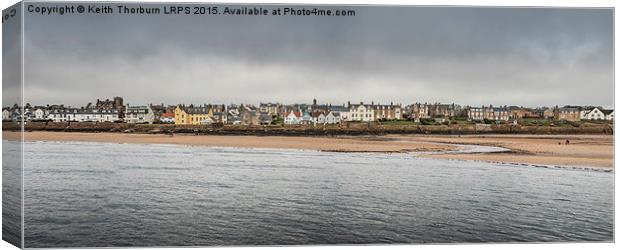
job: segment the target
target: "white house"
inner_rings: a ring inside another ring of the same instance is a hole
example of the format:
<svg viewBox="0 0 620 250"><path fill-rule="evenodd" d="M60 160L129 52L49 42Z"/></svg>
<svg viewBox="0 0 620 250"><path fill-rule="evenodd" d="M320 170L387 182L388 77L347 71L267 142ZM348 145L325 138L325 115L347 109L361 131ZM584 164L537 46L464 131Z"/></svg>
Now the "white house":
<svg viewBox="0 0 620 250"><path fill-rule="evenodd" d="M74 118L76 121L85 122L114 122L120 120L118 110L114 109L83 109L85 110L80 110Z"/></svg>
<svg viewBox="0 0 620 250"><path fill-rule="evenodd" d="M612 110L606 110L601 108L595 107L589 110L585 110L581 111L580 115L581 119L590 120L613 120L614 118L614 111Z"/></svg>
<svg viewBox="0 0 620 250"><path fill-rule="evenodd" d="M34 119L37 120L46 120L48 115L48 111L46 109L38 108L34 111Z"/></svg>
<svg viewBox="0 0 620 250"><path fill-rule="evenodd" d="M151 107L149 106L130 106L126 106L124 121L128 123L147 123L151 124L154 122L155 116L153 111Z"/></svg>
<svg viewBox="0 0 620 250"><path fill-rule="evenodd" d="M340 114L336 112L329 112L327 116L325 118L325 123L328 124L335 124L340 123Z"/></svg>
<svg viewBox="0 0 620 250"><path fill-rule="evenodd" d="M63 109L54 109L50 110L50 111L47 118L53 122L66 122L67 120L67 109Z"/></svg>
<svg viewBox="0 0 620 250"><path fill-rule="evenodd" d="M93 109L92 112L95 117L94 120L98 122L111 122L120 121L119 114L118 110L114 109L103 109L99 110L97 109Z"/></svg>
<svg viewBox="0 0 620 250"><path fill-rule="evenodd" d="M3 121L7 121L11 120L11 113L8 109L4 109L2 113L2 119Z"/></svg>
<svg viewBox="0 0 620 250"><path fill-rule="evenodd" d="M357 104L351 105L349 109L349 114L348 121L374 121L375 119L374 115L374 111L371 105L364 105L362 101L359 105Z"/></svg>
<svg viewBox="0 0 620 250"><path fill-rule="evenodd" d="M93 109L64 108L60 109L52 109L46 117L53 122L114 122L120 120L118 110L114 109Z"/></svg>
<svg viewBox="0 0 620 250"><path fill-rule="evenodd" d="M326 115L322 113L321 113L316 117L314 118L314 122L320 124L326 124Z"/></svg>
<svg viewBox="0 0 620 250"><path fill-rule="evenodd" d="M299 124L300 122L301 116L300 112L292 111L285 117L284 122L284 124L290 125Z"/></svg>
<svg viewBox="0 0 620 250"><path fill-rule="evenodd" d="M594 108L585 114L585 119L590 120L605 120L605 115L602 111L601 109L594 107L596 108Z"/></svg>
<svg viewBox="0 0 620 250"><path fill-rule="evenodd" d="M338 112L333 112L329 111L326 116L325 113L321 113L313 117L313 122L316 124L335 124L340 123L340 116Z"/></svg>

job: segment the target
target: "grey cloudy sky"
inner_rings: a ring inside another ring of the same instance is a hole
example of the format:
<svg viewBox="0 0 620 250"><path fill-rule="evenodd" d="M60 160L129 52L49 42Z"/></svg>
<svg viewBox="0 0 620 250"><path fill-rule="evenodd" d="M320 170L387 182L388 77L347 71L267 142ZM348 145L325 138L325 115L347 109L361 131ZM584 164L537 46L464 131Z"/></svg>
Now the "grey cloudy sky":
<svg viewBox="0 0 620 250"><path fill-rule="evenodd" d="M121 96L130 104L163 103L256 103L260 102L309 103L314 98L327 103L370 101L386 103L449 102L471 105L519 105L532 106L573 104L613 106L613 10L607 9L482 8L446 7L349 7L357 12L355 17L169 16L87 15L44 16L27 13L25 28L25 92L27 101L38 104L61 103L80 106L99 98Z"/></svg>
<svg viewBox="0 0 620 250"><path fill-rule="evenodd" d="M22 42L19 33L21 29L20 22L16 19L7 19L2 24L2 48L3 52L2 59L2 103L3 107L9 106L21 102L21 88L20 84L21 80L21 50L20 50ZM11 15L10 9L14 8L15 12L13 13L18 13L19 7L17 4L6 10L3 10L3 16L7 15Z"/></svg>

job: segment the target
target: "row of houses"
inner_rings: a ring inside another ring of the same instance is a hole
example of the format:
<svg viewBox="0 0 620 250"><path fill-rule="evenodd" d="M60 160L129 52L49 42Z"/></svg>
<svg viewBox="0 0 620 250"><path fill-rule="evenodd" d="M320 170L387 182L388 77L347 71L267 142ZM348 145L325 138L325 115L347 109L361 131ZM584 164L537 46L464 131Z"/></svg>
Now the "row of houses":
<svg viewBox="0 0 620 250"><path fill-rule="evenodd" d="M284 124L290 125L303 124L337 124L342 122L365 121L388 120L397 120L402 119L402 109L400 105L388 104L390 105L375 104L373 101L369 104L360 103L356 104L347 103L342 105L318 104L315 99L312 104L300 104L284 105L276 103L262 103L257 107L253 105L202 105L198 106L190 105L178 105L175 109L175 124L209 124L213 123L258 125L271 124L279 120Z"/></svg>
<svg viewBox="0 0 620 250"><path fill-rule="evenodd" d="M426 103L415 103L405 107L404 114L405 118L409 120L414 120L418 121L421 119L447 118L458 117L462 117L466 116L466 109L456 104Z"/></svg>
<svg viewBox="0 0 620 250"><path fill-rule="evenodd" d="M398 120L403 118L401 104L395 105L391 102L389 105L370 103L371 104L361 102L358 104L352 104L349 102L341 105L323 104L318 104L315 98L311 104L300 104L284 105L277 103L260 103L258 110L273 116L279 116L284 118L288 117L292 120L298 119L302 121L304 116L318 119L322 115L326 117L331 114L331 116L338 117L338 121L365 121L388 120Z"/></svg>
<svg viewBox="0 0 620 250"><path fill-rule="evenodd" d="M551 109L547 111L547 114L554 118L561 120L573 121L588 120L605 120L614 121L614 110L609 109L605 109L601 107L587 106L563 106L565 107Z"/></svg>
<svg viewBox="0 0 620 250"><path fill-rule="evenodd" d="M124 118L121 118L121 111L118 109L108 109L89 107L76 108L60 106L48 107L36 106L38 107L25 107L22 114L20 108L4 108L2 114L3 121L32 121L70 122L116 122L139 123L153 123L154 119L154 114L152 110L149 106L126 106L124 109L125 113Z"/></svg>
<svg viewBox="0 0 620 250"><path fill-rule="evenodd" d="M536 108L536 109L512 106L493 107L491 104L490 106L474 107L467 107L466 110L468 119L477 121L486 120L502 121L517 120L526 118L537 119L550 119L571 121L592 120L614 120L614 111L610 109L605 109L601 107L587 106L571 106L544 108Z"/></svg>
<svg viewBox="0 0 620 250"><path fill-rule="evenodd" d="M226 124L262 125L280 123L288 125L305 124L337 124L345 122L368 122L394 120L407 120L434 119L439 122L456 118L478 121L488 120L497 121L508 121L529 118L551 119L572 121L587 120L614 120L614 111L592 106L575 106L532 108L513 106L487 106L475 107L436 103L415 103L404 107L400 104L356 103L348 102L342 105L318 104L315 98L311 104L299 104L285 105L277 103L261 103L257 106L249 104L216 105L212 104L194 105L175 105L153 104L134 106L123 104L122 97L116 97L111 100L97 100L96 104L90 103L80 108L66 107L62 105L32 106L28 104L22 109L17 106L3 108L3 121L21 121L84 122L164 123L204 125L217 123Z"/></svg>

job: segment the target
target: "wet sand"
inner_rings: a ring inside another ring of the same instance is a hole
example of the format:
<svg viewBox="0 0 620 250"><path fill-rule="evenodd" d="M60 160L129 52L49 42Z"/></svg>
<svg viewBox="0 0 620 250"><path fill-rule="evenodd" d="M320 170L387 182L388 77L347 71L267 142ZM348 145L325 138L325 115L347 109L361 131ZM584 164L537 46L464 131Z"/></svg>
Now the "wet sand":
<svg viewBox="0 0 620 250"><path fill-rule="evenodd" d="M61 132L50 132L36 131L25 133L25 140L36 141L77 141L154 144L172 144L202 146L236 147L257 148L282 148L346 152L382 152L386 153L403 152L448 152L444 154L426 154L421 157L461 160L472 160L521 164L537 164L555 166L584 166L609 169L613 168L613 136L609 135L479 135L457 136L425 135L352 136L346 137L296 137L274 136L230 136L192 135L178 134L173 136L160 134L93 133ZM437 144L440 143L479 145L504 147L512 151L504 153L448 153L459 148L455 145ZM15 132L3 131L3 139L17 139L19 134ZM571 141L567 146L566 140Z"/></svg>
<svg viewBox="0 0 620 250"><path fill-rule="evenodd" d="M535 164L555 166L583 166L603 168L609 169L614 167L614 160L613 139L613 135L483 135L468 135L466 136L398 136L399 139L407 140L459 144L463 144L493 146L497 146L510 149L510 152L502 153L447 154L435 155L426 155L426 157L449 159L472 160L509 163L526 164ZM570 141L566 145L566 140Z"/></svg>

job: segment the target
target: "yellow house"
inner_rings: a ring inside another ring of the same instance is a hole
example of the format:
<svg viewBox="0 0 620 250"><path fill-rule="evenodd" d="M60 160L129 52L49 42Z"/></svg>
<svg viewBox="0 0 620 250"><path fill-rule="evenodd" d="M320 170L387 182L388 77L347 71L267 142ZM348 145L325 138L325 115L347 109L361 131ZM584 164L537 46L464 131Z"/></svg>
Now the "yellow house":
<svg viewBox="0 0 620 250"><path fill-rule="evenodd" d="M212 116L213 118L213 112L211 108L207 106L202 106L194 107L193 105L187 106L182 105L178 105L175 109L175 124L185 124L198 125L208 123L213 121Z"/></svg>
<svg viewBox="0 0 620 250"><path fill-rule="evenodd" d="M174 123L178 125L181 124L189 124L188 119L187 121L188 116L186 112L182 109L180 105L177 105L177 106L174 111Z"/></svg>

